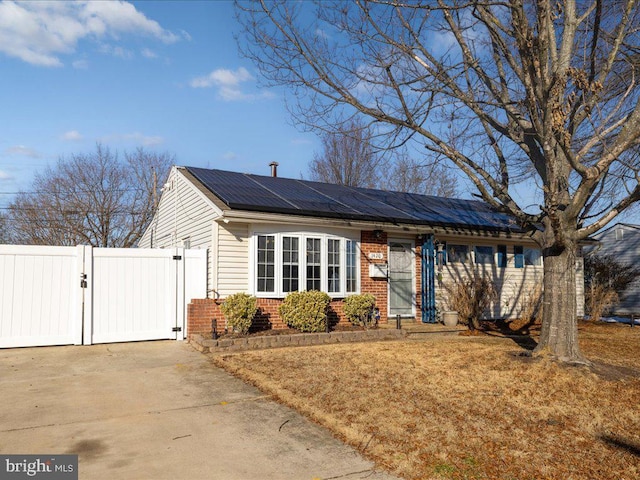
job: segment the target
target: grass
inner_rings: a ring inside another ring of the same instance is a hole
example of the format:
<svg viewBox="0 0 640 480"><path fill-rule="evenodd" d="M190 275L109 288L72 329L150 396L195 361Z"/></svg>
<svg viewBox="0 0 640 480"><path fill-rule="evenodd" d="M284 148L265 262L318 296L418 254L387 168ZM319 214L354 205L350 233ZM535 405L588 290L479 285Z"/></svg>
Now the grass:
<svg viewBox="0 0 640 480"><path fill-rule="evenodd" d="M493 480L592 479L634 479L640 477L640 328L585 323L580 326L581 347L586 356L596 362L596 368L564 367L545 359L533 359L520 355L523 351L513 340L493 337L441 337L415 341L332 345L257 351L215 357L216 363L323 425L387 470L407 479L489 479Z"/></svg>

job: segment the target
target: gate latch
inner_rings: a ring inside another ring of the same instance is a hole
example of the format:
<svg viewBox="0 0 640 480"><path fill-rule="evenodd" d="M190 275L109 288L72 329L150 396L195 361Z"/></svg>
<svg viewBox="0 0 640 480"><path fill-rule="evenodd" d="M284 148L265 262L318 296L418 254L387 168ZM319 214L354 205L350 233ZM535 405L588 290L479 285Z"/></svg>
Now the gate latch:
<svg viewBox="0 0 640 480"><path fill-rule="evenodd" d="M80 274L81 281L80 282L80 287L83 288L87 288L87 274Z"/></svg>
<svg viewBox="0 0 640 480"><path fill-rule="evenodd" d="M180 327L173 327L172 330L172 332L181 332L182 330L182 328Z"/></svg>

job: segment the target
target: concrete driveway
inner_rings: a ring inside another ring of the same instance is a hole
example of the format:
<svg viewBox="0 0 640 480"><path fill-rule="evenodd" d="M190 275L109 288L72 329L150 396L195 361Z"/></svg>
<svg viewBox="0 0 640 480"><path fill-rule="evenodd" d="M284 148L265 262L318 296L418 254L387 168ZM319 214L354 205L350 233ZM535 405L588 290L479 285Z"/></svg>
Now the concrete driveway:
<svg viewBox="0 0 640 480"><path fill-rule="evenodd" d="M176 341L65 347L56 347L0 350L0 454L79 454L80 479L330 479L353 479L386 480L396 478L373 470L373 464L317 426L291 410L274 402L254 388L234 378L211 364L207 357L195 351L186 343Z"/></svg>

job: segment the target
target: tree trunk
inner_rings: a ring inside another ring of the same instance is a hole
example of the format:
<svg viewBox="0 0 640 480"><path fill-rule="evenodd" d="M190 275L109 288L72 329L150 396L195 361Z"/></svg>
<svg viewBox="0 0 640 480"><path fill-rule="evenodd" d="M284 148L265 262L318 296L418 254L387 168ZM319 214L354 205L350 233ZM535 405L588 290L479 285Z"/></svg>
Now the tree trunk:
<svg viewBox="0 0 640 480"><path fill-rule="evenodd" d="M542 327L539 343L534 351L534 355L549 355L562 362L587 364L589 363L582 355L579 348L578 337L576 295L576 261L577 245L572 242L562 247L553 247L543 250L544 266L544 303Z"/></svg>

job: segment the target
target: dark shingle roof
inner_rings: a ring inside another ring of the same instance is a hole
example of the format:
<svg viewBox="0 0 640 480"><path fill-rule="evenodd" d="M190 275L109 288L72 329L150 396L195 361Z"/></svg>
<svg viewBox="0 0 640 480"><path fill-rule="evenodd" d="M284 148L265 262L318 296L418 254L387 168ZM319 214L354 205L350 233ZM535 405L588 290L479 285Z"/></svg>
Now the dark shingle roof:
<svg viewBox="0 0 640 480"><path fill-rule="evenodd" d="M445 198L407 193L360 188L301 180L239 173L213 169L185 167L199 182L231 209L327 218L336 218L391 223L470 228L507 231L521 231L512 217L494 210L486 203L479 201Z"/></svg>

